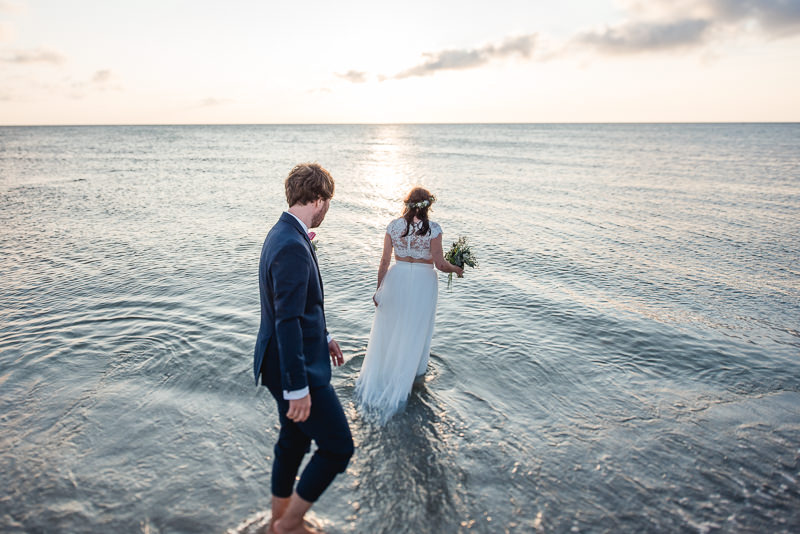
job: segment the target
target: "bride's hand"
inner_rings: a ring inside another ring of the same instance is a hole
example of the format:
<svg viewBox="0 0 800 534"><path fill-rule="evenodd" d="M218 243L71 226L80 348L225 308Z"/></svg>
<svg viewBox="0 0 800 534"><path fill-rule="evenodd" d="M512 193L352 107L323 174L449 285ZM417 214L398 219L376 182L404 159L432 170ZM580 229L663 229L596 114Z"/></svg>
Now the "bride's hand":
<svg viewBox="0 0 800 534"><path fill-rule="evenodd" d="M455 272L458 278L463 278L464 271L463 268L462 268L455 266L456 270Z"/></svg>
<svg viewBox="0 0 800 534"><path fill-rule="evenodd" d="M373 302L376 307L378 306L378 303L375 297L377 293L377 291L373 296L372 298Z"/></svg>

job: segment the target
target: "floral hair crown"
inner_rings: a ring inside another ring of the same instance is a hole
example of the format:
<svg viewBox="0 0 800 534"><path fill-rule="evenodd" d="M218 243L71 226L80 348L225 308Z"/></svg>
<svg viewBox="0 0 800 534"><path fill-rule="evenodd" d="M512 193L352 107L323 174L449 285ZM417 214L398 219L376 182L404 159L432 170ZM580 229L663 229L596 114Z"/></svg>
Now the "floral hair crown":
<svg viewBox="0 0 800 534"><path fill-rule="evenodd" d="M416 202L410 202L405 204L409 208L414 208L419 209L424 208L429 206L436 200L434 196L429 197L431 198Z"/></svg>

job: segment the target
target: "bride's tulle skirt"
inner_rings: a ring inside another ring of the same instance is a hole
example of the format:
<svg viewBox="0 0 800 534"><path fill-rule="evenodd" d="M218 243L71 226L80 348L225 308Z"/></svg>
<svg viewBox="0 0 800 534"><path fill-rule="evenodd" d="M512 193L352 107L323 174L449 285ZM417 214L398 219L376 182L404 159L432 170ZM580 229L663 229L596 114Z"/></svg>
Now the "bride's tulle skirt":
<svg viewBox="0 0 800 534"><path fill-rule="evenodd" d="M356 401L362 412L367 418L383 423L405 405L416 377L423 375L427 368L433 331L438 292L438 278L432 264L397 261L388 271L375 297L378 301L367 350L355 388Z"/></svg>

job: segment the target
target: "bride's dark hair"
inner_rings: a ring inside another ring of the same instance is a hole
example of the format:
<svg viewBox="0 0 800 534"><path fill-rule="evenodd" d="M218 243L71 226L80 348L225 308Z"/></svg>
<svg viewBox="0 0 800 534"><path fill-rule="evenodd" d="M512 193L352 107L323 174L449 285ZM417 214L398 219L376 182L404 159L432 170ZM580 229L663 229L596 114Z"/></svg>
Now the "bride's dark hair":
<svg viewBox="0 0 800 534"><path fill-rule="evenodd" d="M430 232L430 227L428 217L428 212L432 204L436 199L429 191L421 187L414 187L404 200L404 210L402 215L407 224L406 229L402 236L407 236L411 230L412 223L415 217L422 222L420 229L416 231L416 235L425 235Z"/></svg>

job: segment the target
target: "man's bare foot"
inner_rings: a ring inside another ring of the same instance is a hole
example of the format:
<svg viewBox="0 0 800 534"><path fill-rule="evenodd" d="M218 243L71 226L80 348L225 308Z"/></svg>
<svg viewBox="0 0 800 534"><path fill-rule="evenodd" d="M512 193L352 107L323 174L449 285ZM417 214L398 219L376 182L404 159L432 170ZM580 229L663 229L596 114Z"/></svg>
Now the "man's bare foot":
<svg viewBox="0 0 800 534"><path fill-rule="evenodd" d="M273 495L271 508L272 512L272 515L268 525L267 534L276 534L274 527L275 522L283 516L287 509L291 498L280 498Z"/></svg>
<svg viewBox="0 0 800 534"><path fill-rule="evenodd" d="M302 499L296 492L291 496L288 507L280 518L276 519L273 527L276 534L324 534L319 530L307 524L305 520L305 515L314 503Z"/></svg>
<svg viewBox="0 0 800 534"><path fill-rule="evenodd" d="M302 498L295 492L291 497L288 506L282 516L275 521L274 526L274 530L276 534L325 534L320 530L315 528L305 521L305 515L314 503L307 501Z"/></svg>
<svg viewBox="0 0 800 534"><path fill-rule="evenodd" d="M288 521L277 519L274 524L274 530L275 534L326 534L322 531L315 528L303 520L299 523L291 524L283 524Z"/></svg>

